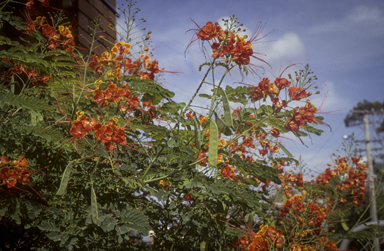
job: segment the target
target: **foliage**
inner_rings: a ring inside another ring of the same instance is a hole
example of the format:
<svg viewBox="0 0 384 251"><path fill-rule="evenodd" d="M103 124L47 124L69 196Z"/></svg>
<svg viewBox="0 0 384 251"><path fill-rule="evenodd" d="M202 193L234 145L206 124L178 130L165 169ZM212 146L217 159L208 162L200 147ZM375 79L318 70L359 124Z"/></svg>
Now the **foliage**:
<svg viewBox="0 0 384 251"><path fill-rule="evenodd" d="M303 106L290 107L296 102L311 96L311 81L315 79L307 66L293 77L289 74L288 80L281 75L272 82L265 78L255 86L224 87L224 80L237 68L244 74L257 74L260 67L251 63L251 57L265 64L253 49L252 43L256 42L263 26L259 24L252 37L248 41L235 17L224 21L224 27L208 22L204 27L194 30L193 42L197 40L208 43L213 54L202 66L208 68L189 104L173 102L174 93L155 81L158 74L168 72L159 68L157 60L152 60L148 51L149 33L144 35L141 42L134 46L129 43L134 26L134 4L130 2L125 12L127 37L100 55L92 54L96 40L104 38L99 36L99 23L95 22L89 55L85 56L78 52L73 41L73 36L63 13L59 13L50 20L46 16L26 21L13 16L7 8L8 1L0 4L0 18L25 34L20 40L29 42L25 44L1 36L0 67L1 126L0 137L0 178L3 182L0 189L1 242L8 249L59 250L145 250L137 233L145 235L150 228L156 232L153 250L291 250L321 248L335 250L335 241L341 240L344 236L332 236L324 226L340 218L341 212L334 212L334 206L341 201L361 211L360 203L364 197L365 179L364 167L355 160L338 159L335 169L329 169L314 182L303 182L302 173L295 174L282 168L295 162L293 156L280 142L281 134L292 133L299 139L310 134L321 135L322 131L315 126L324 124L322 116L315 116L317 109L308 99ZM193 109L193 101L204 83L212 86L212 93L199 95L208 99L210 107L205 114ZM226 72L218 79L217 72L221 67ZM31 11L34 2L29 0L26 6ZM283 204L275 204L280 194ZM308 224L313 228L303 231ZM40 1L44 6L49 1Z"/></svg>
<svg viewBox="0 0 384 251"><path fill-rule="evenodd" d="M362 101L364 102L359 102L356 107L355 106L353 110L364 110L368 112L373 112L383 113L384 106L384 102L377 102L379 101L374 102L370 102L366 100ZM364 113L356 113L350 112L352 113L348 114L344 120L346 126L352 126L358 124L357 122L362 122ZM377 132L380 133L384 132L384 121L379 122L380 124L376 129Z"/></svg>

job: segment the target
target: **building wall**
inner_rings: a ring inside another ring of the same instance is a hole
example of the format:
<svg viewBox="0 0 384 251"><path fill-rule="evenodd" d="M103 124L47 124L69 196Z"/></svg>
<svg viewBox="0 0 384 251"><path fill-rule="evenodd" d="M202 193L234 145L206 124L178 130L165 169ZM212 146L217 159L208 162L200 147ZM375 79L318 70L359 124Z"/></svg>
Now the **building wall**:
<svg viewBox="0 0 384 251"><path fill-rule="evenodd" d="M116 32L109 28L109 24L115 25L116 19L116 0L51 0L50 4L53 8L64 10L65 14L68 18L68 22L72 25L72 34L74 35L76 46L83 48L78 50L85 56L89 54L90 43L85 38L91 41L91 35L92 31L89 27L94 28L93 20L100 14L100 28L103 32L98 34L97 37L102 34L109 43L100 39L95 45L96 46L102 45L95 52L100 55L107 48L111 48L116 41ZM39 1L35 1L34 7L35 13L27 11L27 8L19 8L23 5L18 4L13 6L14 15L23 17L27 13L30 15L31 19L35 20L36 16L46 16L48 20L49 18L48 12L55 12L56 10L49 7L42 7ZM18 40L18 37L24 35L5 22L3 27L0 30L0 35L6 36L14 40Z"/></svg>
<svg viewBox="0 0 384 251"><path fill-rule="evenodd" d="M102 35L109 41L112 43L116 43L116 32L109 27L110 25L114 25L116 21L116 1L114 0L61 0L61 7L69 12L70 21L75 23L74 30L75 41L77 46L88 49L90 46L89 41L93 40L91 36L92 32L91 28L95 28L93 21L100 15L100 24L99 29L105 32L100 33L96 36ZM95 44L97 46L102 45L95 52L100 55L107 48L111 48L113 45L101 39ZM79 50L84 54L89 54L84 50Z"/></svg>

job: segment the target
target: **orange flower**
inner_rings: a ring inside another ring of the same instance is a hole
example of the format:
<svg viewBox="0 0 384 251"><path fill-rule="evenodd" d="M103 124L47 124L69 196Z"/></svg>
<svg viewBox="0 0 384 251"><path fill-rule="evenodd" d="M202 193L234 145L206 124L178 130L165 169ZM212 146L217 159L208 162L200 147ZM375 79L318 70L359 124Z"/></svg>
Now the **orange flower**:
<svg viewBox="0 0 384 251"><path fill-rule="evenodd" d="M42 32L45 37L49 39L55 34L56 34L56 29L48 24L44 24L42 27Z"/></svg>
<svg viewBox="0 0 384 251"><path fill-rule="evenodd" d="M212 22L207 22L205 26L202 27L196 35L198 39L205 40L210 40L216 37L218 37L219 33L219 32L221 29L221 28L218 24L218 23L213 24Z"/></svg>
<svg viewBox="0 0 384 251"><path fill-rule="evenodd" d="M163 189L167 191L171 185L171 182L170 181L162 180L158 183L163 186Z"/></svg>
<svg viewBox="0 0 384 251"><path fill-rule="evenodd" d="M248 250L251 251L267 251L269 248L269 244L268 240L267 240L260 236L256 235L253 239L251 244L248 246Z"/></svg>
<svg viewBox="0 0 384 251"><path fill-rule="evenodd" d="M224 165L222 168L221 172L223 176L224 177L228 177L226 178L233 179L235 176L234 171L234 167L232 166Z"/></svg>
<svg viewBox="0 0 384 251"><path fill-rule="evenodd" d="M307 97L307 95L306 90L300 87L293 87L295 86L288 88L289 96L294 100L299 100Z"/></svg>
<svg viewBox="0 0 384 251"><path fill-rule="evenodd" d="M125 55L129 53L131 46L129 43L126 43L121 41L117 43L116 43L111 50L112 53L116 54Z"/></svg>
<svg viewBox="0 0 384 251"><path fill-rule="evenodd" d="M201 151L200 151L197 157L197 160L204 159L206 156L205 151L203 150ZM206 159L201 161L200 160L199 165L205 165L208 161L208 159Z"/></svg>
<svg viewBox="0 0 384 251"><path fill-rule="evenodd" d="M198 119L201 126L202 124L203 126L203 122L204 123L209 120L207 118L202 116L201 114Z"/></svg>
<svg viewBox="0 0 384 251"><path fill-rule="evenodd" d="M194 117L194 113L191 111L189 111L186 115L187 118L189 119L193 119Z"/></svg>
<svg viewBox="0 0 384 251"><path fill-rule="evenodd" d="M254 89L250 90L250 94L252 95L252 101L257 101L263 98L267 97L268 90L269 84L269 79L267 78L263 78L262 81L259 82L258 87L257 85Z"/></svg>
<svg viewBox="0 0 384 251"><path fill-rule="evenodd" d="M280 132L279 130L275 128L271 128L269 131L272 135L273 136L277 138L278 136L279 138Z"/></svg>
<svg viewBox="0 0 384 251"><path fill-rule="evenodd" d="M284 243L284 235L282 234L282 230L278 229L277 231L273 226L268 226L267 232L266 235L269 240L276 246L276 248L280 249Z"/></svg>
<svg viewBox="0 0 384 251"><path fill-rule="evenodd" d="M14 167L15 165L18 170L26 169L28 167L28 163L27 159L22 157L23 156L19 156L18 160L16 161L12 161L12 164Z"/></svg>
<svg viewBox="0 0 384 251"><path fill-rule="evenodd" d="M122 100L124 96L127 92L121 88L117 87L114 83L108 85L107 89L103 91L100 91L98 87L93 93L94 95L93 100L102 107L106 107L112 103L117 103L121 100Z"/></svg>
<svg viewBox="0 0 384 251"><path fill-rule="evenodd" d="M91 60L92 60L88 65L89 68L94 70L99 74L101 74L103 71L103 67L101 63L100 58L96 55L95 54L91 56Z"/></svg>
<svg viewBox="0 0 384 251"><path fill-rule="evenodd" d="M18 176L18 171L11 169L7 167L4 167L0 169L0 180L3 180L3 184L7 185L8 188L10 188L16 185Z"/></svg>
<svg viewBox="0 0 384 251"><path fill-rule="evenodd" d="M284 78L276 78L274 82L277 88L281 90L282 89L290 86L291 84L291 82Z"/></svg>
<svg viewBox="0 0 384 251"><path fill-rule="evenodd" d="M100 59L100 63L104 64L105 65L109 65L107 66L114 65L112 66L116 65L117 61L116 58L116 54L107 52L106 50L105 52L103 52Z"/></svg>

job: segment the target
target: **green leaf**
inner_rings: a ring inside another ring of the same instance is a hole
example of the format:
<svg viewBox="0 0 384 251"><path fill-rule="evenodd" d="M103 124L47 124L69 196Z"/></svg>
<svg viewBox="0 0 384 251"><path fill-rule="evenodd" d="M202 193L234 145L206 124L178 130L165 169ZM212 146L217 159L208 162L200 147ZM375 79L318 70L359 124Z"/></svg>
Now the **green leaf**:
<svg viewBox="0 0 384 251"><path fill-rule="evenodd" d="M129 228L125 225L121 226L117 225L116 224L115 229L118 235L122 235L128 232L129 230Z"/></svg>
<svg viewBox="0 0 384 251"><path fill-rule="evenodd" d="M217 166L218 156L218 145L219 139L218 128L215 122L211 118L210 125L210 130L209 149L208 155L209 159L209 164L214 167L216 168Z"/></svg>
<svg viewBox="0 0 384 251"><path fill-rule="evenodd" d="M322 136L320 135L325 131L318 129L314 128L310 126L305 126L304 128L309 132L310 132L318 136Z"/></svg>
<svg viewBox="0 0 384 251"><path fill-rule="evenodd" d="M281 144L280 143L280 148L283 150L286 155L290 157L295 157Z"/></svg>
<svg viewBox="0 0 384 251"><path fill-rule="evenodd" d="M223 134L227 136L231 136L232 134L232 132L230 128L224 121L219 118L215 112L214 112L216 116L216 121L219 131L223 133Z"/></svg>
<svg viewBox="0 0 384 251"><path fill-rule="evenodd" d="M108 218L104 220L101 226L101 227L104 231L105 232L109 232L113 230L113 228L114 230L117 222L116 219L112 218L113 217L108 217Z"/></svg>
<svg viewBox="0 0 384 251"><path fill-rule="evenodd" d="M345 231L349 231L349 229L350 229L346 223L346 220L342 219L341 224L342 226Z"/></svg>
<svg viewBox="0 0 384 251"><path fill-rule="evenodd" d="M6 211L8 211L8 207L3 207L5 208L0 209L0 216L5 216Z"/></svg>
<svg viewBox="0 0 384 251"><path fill-rule="evenodd" d="M50 105L43 100L38 98L24 95L14 95L13 93L9 92L7 93L1 93L0 96L0 105L1 107L4 103L8 103L10 105L15 106L19 108L22 107L38 111L38 110L50 112L54 112L54 109L52 105Z"/></svg>
<svg viewBox="0 0 384 251"><path fill-rule="evenodd" d="M62 176L62 177L59 189L56 194L57 195L63 195L67 187L70 177L72 170L72 166L73 162L69 162L69 163L66 168Z"/></svg>
<svg viewBox="0 0 384 251"><path fill-rule="evenodd" d="M149 233L147 231L150 229L148 216L147 216L141 211L128 206L123 210L122 210L120 215L119 222L120 223L124 223L124 225L119 230L126 231L121 229L124 227L129 230L134 230L143 234Z"/></svg>
<svg viewBox="0 0 384 251"><path fill-rule="evenodd" d="M199 94L199 97L210 99L212 99L212 95L204 94Z"/></svg>
<svg viewBox="0 0 384 251"><path fill-rule="evenodd" d="M91 191L91 212L92 220L95 225L99 226L98 212L98 208L96 195L92 184Z"/></svg>

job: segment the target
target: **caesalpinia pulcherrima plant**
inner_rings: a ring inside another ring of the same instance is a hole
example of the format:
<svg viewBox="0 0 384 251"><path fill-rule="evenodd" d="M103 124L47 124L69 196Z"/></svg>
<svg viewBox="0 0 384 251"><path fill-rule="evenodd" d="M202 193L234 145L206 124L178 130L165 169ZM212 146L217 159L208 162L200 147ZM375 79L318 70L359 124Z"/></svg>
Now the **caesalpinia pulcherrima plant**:
<svg viewBox="0 0 384 251"><path fill-rule="evenodd" d="M235 88L225 84L231 73L239 70L242 75L258 75L263 66L269 67L254 47L260 39L264 26L260 21L249 39L234 16L220 24L211 22L192 30L193 37L188 47L200 41L210 56L199 68L208 67L195 93L187 104L173 101L174 94L157 82L159 74L172 72L160 68L149 49L151 32L133 38L134 31L143 20L135 20L136 9L130 1L120 16L126 20L121 39L100 55L94 53L96 41L102 38L97 20L92 28L89 52L75 46L72 27L61 11L51 16L36 15L33 8L37 3L49 9L49 1L29 1L23 4L15 1L0 3L0 21L16 28L22 37L16 42L5 36L0 36L0 96L1 122L0 164L1 194L0 207L2 242L6 248L101 250L249 250L337 250L336 243L350 235L334 235L331 229L333 225L345 221L342 213L348 206L363 209L366 189L366 168L358 159L337 158L335 168L330 167L313 181L305 181L302 173L287 171L296 161L282 143L282 134L293 133L299 140L311 133L319 135L323 132L313 126L325 125L317 107L309 101L314 78L308 67L292 76L283 77L283 72L274 81L264 77L257 83L244 83ZM212 93L199 95L209 100L211 106L204 112L193 103L203 84L212 86ZM155 233L155 242L151 247L141 242L139 233L145 235L151 228ZM24 19L12 15L12 4L25 7ZM216 76L218 68L224 68L224 75Z"/></svg>

